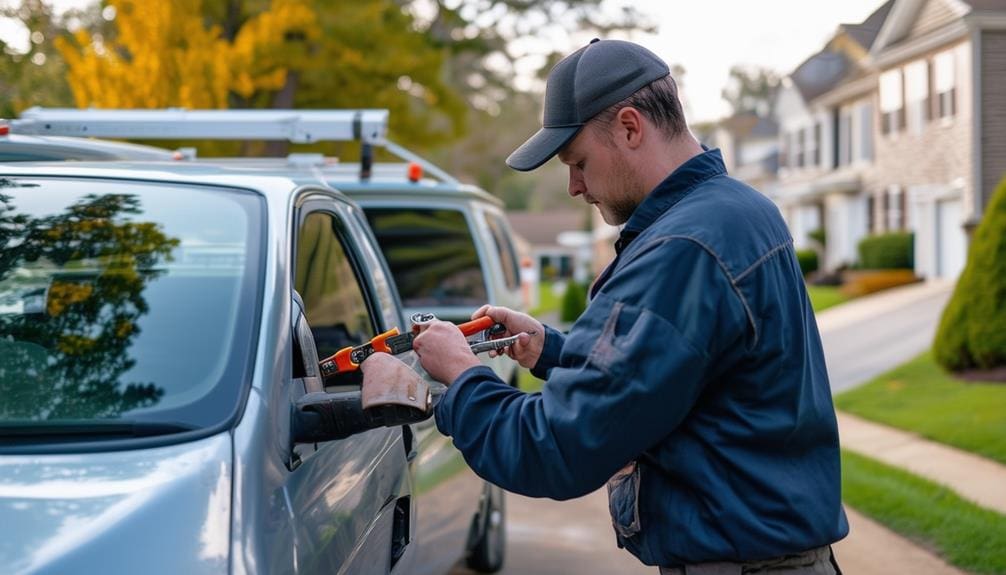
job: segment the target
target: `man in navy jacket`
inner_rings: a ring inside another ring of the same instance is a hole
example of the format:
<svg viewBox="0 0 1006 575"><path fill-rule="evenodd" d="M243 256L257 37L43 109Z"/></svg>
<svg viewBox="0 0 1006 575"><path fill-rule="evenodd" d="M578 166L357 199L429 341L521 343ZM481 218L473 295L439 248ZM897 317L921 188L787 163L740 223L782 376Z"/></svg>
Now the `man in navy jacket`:
<svg viewBox="0 0 1006 575"><path fill-rule="evenodd" d="M841 503L837 427L820 338L789 233L776 207L760 193L727 175L720 152L705 150L688 131L667 65L650 51L630 42L595 40L558 63L548 76L543 127L506 160L513 169L533 170L555 155L569 167L569 193L595 206L609 224L624 225L615 245L617 257L593 283L589 307L565 335L511 309L485 306L472 317L489 315L520 337L507 353L546 382L541 393L526 394L507 385L472 354L459 330L447 322L434 322L414 342L425 370L450 387L435 408L436 421L479 475L511 492L563 500L584 495L606 484L617 541L646 564L660 567L662 573L837 573L830 546L849 531ZM363 363L364 384L399 374L397 359L378 353Z"/></svg>

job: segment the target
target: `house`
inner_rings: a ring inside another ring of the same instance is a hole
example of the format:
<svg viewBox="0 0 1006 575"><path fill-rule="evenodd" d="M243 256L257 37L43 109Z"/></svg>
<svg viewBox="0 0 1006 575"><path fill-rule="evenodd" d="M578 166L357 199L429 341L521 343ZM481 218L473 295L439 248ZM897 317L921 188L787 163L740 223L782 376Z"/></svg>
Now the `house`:
<svg viewBox="0 0 1006 575"><path fill-rule="evenodd" d="M823 269L834 269L853 263L857 258L857 244L871 230L868 175L874 160L876 73L869 67L869 52L895 1L885 3L860 24L842 24L823 49L800 64L783 82L775 106L780 129L779 181L775 198L790 227L797 249L819 249Z"/></svg>
<svg viewBox="0 0 1006 575"><path fill-rule="evenodd" d="M778 126L773 118L749 113L743 113L734 115L719 122L713 134L705 142L709 147L720 148L728 173L771 197L776 184L779 156Z"/></svg>
<svg viewBox="0 0 1006 575"><path fill-rule="evenodd" d="M1006 0L889 0L860 24L842 24L821 51L808 58L787 77L775 103L780 131L779 183L775 198L789 224L798 248L816 247L822 251L822 266L831 270L857 261L857 244L865 235L897 231L914 232L916 274L926 277L955 278L963 268L967 249L967 230L979 220L993 188L1006 171L1006 101L1001 94L1006 85ZM820 247L810 236L818 236L823 229L824 245Z"/></svg>
<svg viewBox="0 0 1006 575"><path fill-rule="evenodd" d="M993 190L1006 171L1006 7L1005 0L896 0L870 51L871 64L878 74L878 133L874 173L871 179L874 232L905 228L915 232L915 263L917 274L929 277L957 277L965 263L968 240L966 230L976 225Z"/></svg>
<svg viewBox="0 0 1006 575"><path fill-rule="evenodd" d="M537 277L543 280L563 280L574 279L581 282L589 281L592 267L592 236L590 230L586 229L591 220L585 210L556 210L539 213L515 211L507 211L507 217L513 231L519 238L519 242L527 251L521 255L529 256Z"/></svg>

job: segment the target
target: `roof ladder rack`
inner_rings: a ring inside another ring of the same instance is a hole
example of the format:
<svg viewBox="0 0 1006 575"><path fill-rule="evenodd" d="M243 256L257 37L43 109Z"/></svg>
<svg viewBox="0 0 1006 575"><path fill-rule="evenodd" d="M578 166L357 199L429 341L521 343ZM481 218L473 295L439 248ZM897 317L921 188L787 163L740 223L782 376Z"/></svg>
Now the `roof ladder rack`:
<svg viewBox="0 0 1006 575"><path fill-rule="evenodd" d="M359 141L364 147L361 156L361 170L369 171L367 159L369 146L381 146L402 160L419 163L425 171L447 182L457 183L456 179L437 166L404 148L387 140L389 111L384 109L318 110L271 109L265 110L192 110L178 108L160 109L81 109L32 107L22 112L21 118L11 121L11 132L23 134L136 139L278 140L296 143L311 143L329 141Z"/></svg>

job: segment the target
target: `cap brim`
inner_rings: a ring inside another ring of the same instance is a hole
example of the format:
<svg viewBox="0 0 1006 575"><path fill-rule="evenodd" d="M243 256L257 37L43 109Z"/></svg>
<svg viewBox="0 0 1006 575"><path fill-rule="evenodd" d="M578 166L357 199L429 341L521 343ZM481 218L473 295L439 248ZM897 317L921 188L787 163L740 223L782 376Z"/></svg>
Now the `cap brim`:
<svg viewBox="0 0 1006 575"><path fill-rule="evenodd" d="M581 130L582 126L546 127L541 129L530 138L507 158L506 162L509 167L519 171L530 171L539 167L549 160Z"/></svg>

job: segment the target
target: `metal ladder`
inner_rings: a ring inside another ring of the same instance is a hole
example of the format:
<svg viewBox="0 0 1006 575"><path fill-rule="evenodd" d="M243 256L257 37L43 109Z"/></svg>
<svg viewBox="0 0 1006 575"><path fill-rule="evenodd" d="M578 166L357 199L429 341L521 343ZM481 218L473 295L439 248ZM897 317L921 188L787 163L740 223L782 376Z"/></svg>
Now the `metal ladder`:
<svg viewBox="0 0 1006 575"><path fill-rule="evenodd" d="M361 141L361 178L369 177L372 160L372 146L381 147L402 160L420 165L424 171L445 182L457 184L457 180L447 172L411 151L387 139L389 111L385 109L313 110L276 109L264 110L190 110L177 108L161 109L81 109L32 107L22 112L21 117L10 122L10 131L17 134L134 139L278 140L296 143L312 143L328 141ZM196 158L193 150L189 159Z"/></svg>

